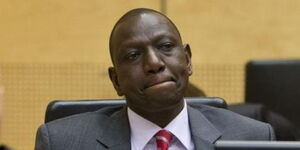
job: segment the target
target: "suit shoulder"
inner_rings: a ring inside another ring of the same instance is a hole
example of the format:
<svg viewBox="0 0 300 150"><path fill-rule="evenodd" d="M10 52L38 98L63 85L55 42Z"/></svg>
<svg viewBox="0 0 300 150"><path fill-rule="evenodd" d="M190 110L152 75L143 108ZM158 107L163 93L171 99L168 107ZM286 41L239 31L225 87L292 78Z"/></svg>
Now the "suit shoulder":
<svg viewBox="0 0 300 150"><path fill-rule="evenodd" d="M252 124L265 125L265 123L246 117L231 111L226 109L212 107L210 106L202 106L201 111L210 121L219 121L227 123L231 122L235 122L235 124L240 124L238 123L244 124L244 123L248 124ZM239 122L236 122L237 121Z"/></svg>
<svg viewBox="0 0 300 150"><path fill-rule="evenodd" d="M63 118L55 120L45 124L41 125L37 133L36 143L36 147L48 145L50 145L51 149L55 149L59 150L64 149L85 149L81 147L95 147L99 146L96 140L89 140L92 139L97 139L104 131L107 127L113 123L115 116L120 116L120 114L126 114L123 110L122 112L122 107L109 107L107 108L100 109L96 111L78 114Z"/></svg>
<svg viewBox="0 0 300 150"><path fill-rule="evenodd" d="M92 112L81 113L79 114L73 115L55 120L54 120L43 125L48 130L49 134L49 136L53 136L66 135L72 136L79 133L80 132L85 132L98 129L105 127L107 123L111 121L110 117L117 113L123 108L121 107L108 107L106 108L100 109L96 111Z"/></svg>
<svg viewBox="0 0 300 150"><path fill-rule="evenodd" d="M47 126L51 126L59 124L65 124L69 122L69 123L76 122L76 124L80 123L81 122L85 122L89 120L97 120L106 119L113 115L115 113L121 110L124 107L107 107L95 111L82 113L69 116L62 118L57 119L50 122L46 123Z"/></svg>
<svg viewBox="0 0 300 150"><path fill-rule="evenodd" d="M273 131L272 127L269 124L249 118L236 113L226 109L218 108L208 106L204 106L200 109L202 113L216 128L223 133L222 139L249 140L269 140L274 138Z"/></svg>

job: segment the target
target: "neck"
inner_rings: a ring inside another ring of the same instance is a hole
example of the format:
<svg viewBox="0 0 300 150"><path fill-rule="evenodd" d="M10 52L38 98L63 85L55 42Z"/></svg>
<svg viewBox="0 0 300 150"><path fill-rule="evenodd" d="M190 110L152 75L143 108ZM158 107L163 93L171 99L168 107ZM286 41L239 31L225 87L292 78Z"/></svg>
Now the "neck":
<svg viewBox="0 0 300 150"><path fill-rule="evenodd" d="M182 110L184 106L184 100L181 100L179 103L171 107L169 107L160 111L151 112L147 112L135 109L130 108L141 116L150 121L154 123L162 128L163 128L169 124Z"/></svg>

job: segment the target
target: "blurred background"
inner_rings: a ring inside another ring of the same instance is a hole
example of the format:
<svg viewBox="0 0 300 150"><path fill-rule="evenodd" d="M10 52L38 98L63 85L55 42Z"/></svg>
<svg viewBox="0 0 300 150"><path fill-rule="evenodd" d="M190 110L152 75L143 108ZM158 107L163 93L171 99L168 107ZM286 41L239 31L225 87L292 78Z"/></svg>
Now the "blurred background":
<svg viewBox="0 0 300 150"><path fill-rule="evenodd" d="M244 102L244 70L246 62L253 59L291 59L300 58L300 8L300 0L253 0L249 1L241 0L91 0L87 1L81 0L0 0L0 79L5 89L3 105L3 115L0 141L17 150L29 150L33 149L36 131L39 125L43 123L45 109L48 103L55 99L117 98L117 96L107 74L107 69L111 64L108 49L108 38L114 24L121 15L133 8L144 7L162 11L173 20L181 32L183 41L190 44L193 54L192 58L194 73L191 78L191 82L205 92L207 96L216 96L224 98L230 104Z"/></svg>

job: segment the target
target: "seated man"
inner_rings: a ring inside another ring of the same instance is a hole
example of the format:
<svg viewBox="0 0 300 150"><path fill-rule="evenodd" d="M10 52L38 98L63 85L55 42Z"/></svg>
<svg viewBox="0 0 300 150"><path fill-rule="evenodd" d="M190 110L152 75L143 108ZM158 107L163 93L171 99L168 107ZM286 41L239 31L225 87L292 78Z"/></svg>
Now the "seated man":
<svg viewBox="0 0 300 150"><path fill-rule="evenodd" d="M273 130L270 125L244 117L224 109L202 106L199 110L187 105L183 97L189 78L192 73L191 54L190 48L188 44L183 44L178 30L171 20L162 14L153 10L141 8L132 10L128 12L118 20L111 33L110 40L110 51L113 67L109 67L109 75L115 89L119 96L125 96L127 104L125 108L107 108L101 109L95 112L84 113L53 121L43 125L38 130L36 141L35 150L104 150L108 149L121 150L153 150L157 149L164 150L187 150L209 150L213 149L213 144L218 140L274 140Z"/></svg>

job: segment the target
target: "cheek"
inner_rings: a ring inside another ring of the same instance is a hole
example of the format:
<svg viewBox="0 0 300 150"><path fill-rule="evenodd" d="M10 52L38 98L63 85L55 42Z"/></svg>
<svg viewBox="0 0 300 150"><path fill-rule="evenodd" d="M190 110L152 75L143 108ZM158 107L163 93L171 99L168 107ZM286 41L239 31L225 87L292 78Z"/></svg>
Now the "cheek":
<svg viewBox="0 0 300 150"><path fill-rule="evenodd" d="M188 65L186 60L185 55L177 55L177 57L173 57L173 58L169 60L169 65L171 68L173 73L177 74L181 76L183 76L187 74L188 76L188 72L189 70Z"/></svg>
<svg viewBox="0 0 300 150"><path fill-rule="evenodd" d="M140 81L143 79L141 73L142 73L138 67L129 67L131 68L120 69L119 73L118 74L119 80L118 78L121 87L125 88L139 86Z"/></svg>

